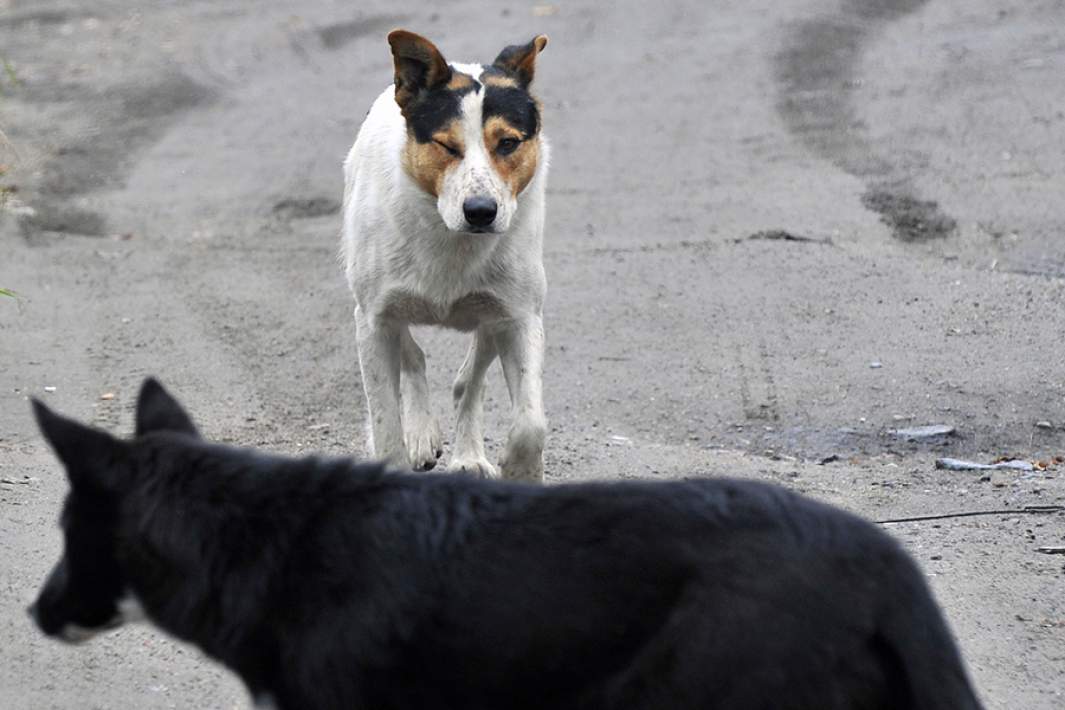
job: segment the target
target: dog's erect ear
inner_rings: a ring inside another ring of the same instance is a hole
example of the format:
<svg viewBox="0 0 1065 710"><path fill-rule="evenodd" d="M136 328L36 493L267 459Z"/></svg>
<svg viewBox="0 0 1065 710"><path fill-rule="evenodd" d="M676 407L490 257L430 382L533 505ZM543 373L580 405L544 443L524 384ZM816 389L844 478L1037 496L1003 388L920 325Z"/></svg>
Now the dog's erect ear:
<svg viewBox="0 0 1065 710"><path fill-rule="evenodd" d="M162 386L156 379L149 377L143 382L138 399L136 413L136 436L141 436L153 431L171 431L184 433L199 437L198 432L190 417L181 406Z"/></svg>
<svg viewBox="0 0 1065 710"><path fill-rule="evenodd" d="M493 66L515 77L523 88L528 86L534 78L536 57L546 47L548 40L547 35L539 35L525 45L512 45L504 48L493 62Z"/></svg>
<svg viewBox="0 0 1065 710"><path fill-rule="evenodd" d="M433 43L420 35L401 29L397 29L388 34L388 41L393 55L395 71L395 96L398 104L402 110L421 91L436 88L445 84L451 79L452 73L451 69L442 55Z"/></svg>
<svg viewBox="0 0 1065 710"><path fill-rule="evenodd" d="M118 460L125 451L126 444L107 433L64 417L53 412L39 400L33 399L32 404L39 428L67 470L68 477L73 487L89 485L99 489L112 490L119 484L121 476Z"/></svg>

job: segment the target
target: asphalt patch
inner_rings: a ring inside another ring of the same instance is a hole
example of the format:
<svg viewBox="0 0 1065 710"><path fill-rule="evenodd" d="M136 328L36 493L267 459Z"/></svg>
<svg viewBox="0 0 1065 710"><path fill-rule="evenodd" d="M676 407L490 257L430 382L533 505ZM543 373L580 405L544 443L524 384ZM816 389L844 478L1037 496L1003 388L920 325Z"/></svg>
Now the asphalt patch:
<svg viewBox="0 0 1065 710"><path fill-rule="evenodd" d="M83 13L75 13L59 10L41 10L9 14L0 18L0 27L8 27L14 29L21 29L28 25L36 25L45 26L62 24L72 19L83 16Z"/></svg>
<svg viewBox="0 0 1065 710"><path fill-rule="evenodd" d="M79 87L81 101L88 105L87 111L93 116L96 128L59 147L43 169L40 192L48 196L67 197L121 186L130 167L135 163L138 153L159 139L173 120L182 113L214 100L212 91L179 73L161 76L155 83L127 85L111 88L97 94L85 87Z"/></svg>
<svg viewBox="0 0 1065 710"><path fill-rule="evenodd" d="M309 198L286 198L276 203L272 210L274 215L284 220L311 218L335 214L341 207L337 200L326 197L311 197Z"/></svg>
<svg viewBox="0 0 1065 710"><path fill-rule="evenodd" d="M337 23L324 26L318 29L317 33L324 48L332 51L340 48L357 38L386 31L392 29L406 19L406 16L396 15L380 15Z"/></svg>
<svg viewBox="0 0 1065 710"><path fill-rule="evenodd" d="M87 236L105 236L108 232L106 218L100 213L60 202L39 202L34 205L34 213L21 217L19 224L23 236L28 238L39 232L52 232L64 234Z"/></svg>
<svg viewBox="0 0 1065 710"><path fill-rule="evenodd" d="M895 238L908 243L940 239L950 235L956 230L957 224L954 219L942 212L935 201L918 199L910 195L883 190L870 190L862 196L863 206L881 215L881 221L890 227Z"/></svg>

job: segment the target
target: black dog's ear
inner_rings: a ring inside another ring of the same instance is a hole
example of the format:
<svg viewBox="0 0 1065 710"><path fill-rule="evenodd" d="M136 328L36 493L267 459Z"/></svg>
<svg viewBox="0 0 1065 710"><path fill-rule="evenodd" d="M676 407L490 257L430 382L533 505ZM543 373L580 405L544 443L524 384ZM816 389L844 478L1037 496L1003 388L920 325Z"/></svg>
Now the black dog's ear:
<svg viewBox="0 0 1065 710"><path fill-rule="evenodd" d="M445 59L433 43L419 35L400 28L389 33L387 38L393 55L395 72L395 98L402 111L421 90L433 89L445 84L451 79L452 71Z"/></svg>
<svg viewBox="0 0 1065 710"><path fill-rule="evenodd" d="M539 35L525 45L512 45L503 49L494 61L493 66L515 77L524 89L529 86L534 78L536 57L546 47L548 40L547 35Z"/></svg>
<svg viewBox="0 0 1065 710"><path fill-rule="evenodd" d="M154 431L171 431L184 433L199 437L198 432L190 417L181 406L162 386L156 379L149 377L143 382L138 398L136 410L136 437Z"/></svg>
<svg viewBox="0 0 1065 710"><path fill-rule="evenodd" d="M31 402L39 428L65 467L72 487L88 485L105 490L114 490L120 482L120 467L116 465L126 448L126 444L107 433L56 414L36 398Z"/></svg>

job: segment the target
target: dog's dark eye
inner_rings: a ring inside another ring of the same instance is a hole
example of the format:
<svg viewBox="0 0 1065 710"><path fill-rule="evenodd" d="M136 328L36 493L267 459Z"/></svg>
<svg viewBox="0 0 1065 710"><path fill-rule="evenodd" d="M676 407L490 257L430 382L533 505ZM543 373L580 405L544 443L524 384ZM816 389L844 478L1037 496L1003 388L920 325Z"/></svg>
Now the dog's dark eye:
<svg viewBox="0 0 1065 710"><path fill-rule="evenodd" d="M520 143L519 139L508 137L500 140L497 146L496 152L500 155L508 155L516 149Z"/></svg>
<svg viewBox="0 0 1065 710"><path fill-rule="evenodd" d="M461 155L461 152L453 147L441 141L436 140L434 142L444 148L451 156L458 157Z"/></svg>

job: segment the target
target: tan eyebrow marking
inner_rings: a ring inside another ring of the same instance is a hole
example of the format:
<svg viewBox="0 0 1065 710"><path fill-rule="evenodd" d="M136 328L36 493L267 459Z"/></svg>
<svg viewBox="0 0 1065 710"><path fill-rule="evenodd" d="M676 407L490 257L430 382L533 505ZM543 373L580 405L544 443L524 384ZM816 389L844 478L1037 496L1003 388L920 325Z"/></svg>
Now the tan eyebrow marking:
<svg viewBox="0 0 1065 710"><path fill-rule="evenodd" d="M453 72L452 77L446 85L446 88L450 90L461 90L473 87L474 85L474 80L470 75L459 72Z"/></svg>
<svg viewBox="0 0 1065 710"><path fill-rule="evenodd" d="M511 77L495 74L491 74L483 78L483 82L486 86L503 87L513 87L517 88L519 86L516 80Z"/></svg>
<svg viewBox="0 0 1065 710"><path fill-rule="evenodd" d="M518 129L500 116L492 116L484 124L484 138L495 168L499 175L509 186L513 195L517 196L528 184L536 173L539 156L539 140L537 136L526 139ZM495 151L495 147L502 138L514 138L521 141L516 149L507 156L498 155Z"/></svg>

